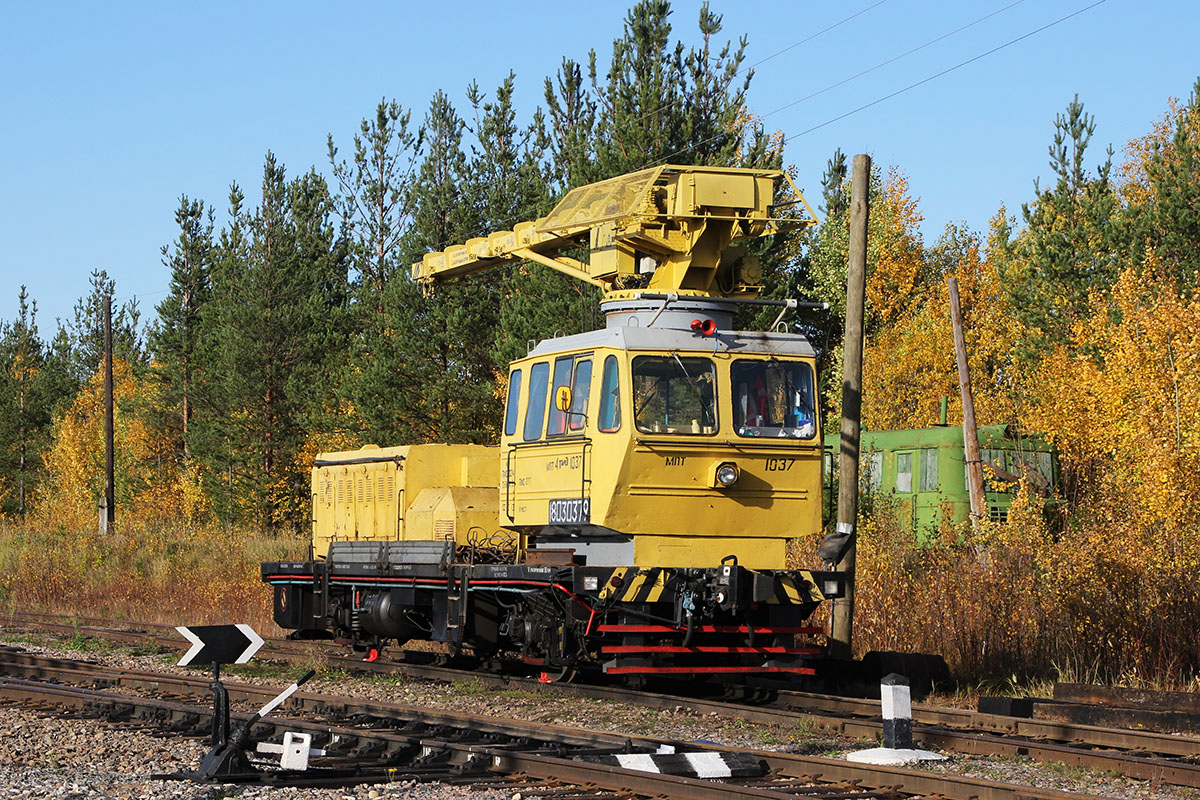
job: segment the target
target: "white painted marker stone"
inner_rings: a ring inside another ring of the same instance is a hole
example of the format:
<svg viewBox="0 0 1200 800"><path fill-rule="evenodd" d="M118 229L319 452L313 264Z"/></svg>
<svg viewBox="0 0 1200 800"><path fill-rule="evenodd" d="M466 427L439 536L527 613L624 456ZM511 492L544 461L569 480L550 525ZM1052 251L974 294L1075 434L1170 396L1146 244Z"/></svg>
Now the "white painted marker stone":
<svg viewBox="0 0 1200 800"><path fill-rule="evenodd" d="M881 708L883 720L883 747L853 752L847 755L847 761L877 765L896 765L929 760L944 760L946 756L913 748L911 692L907 679L893 672L881 680Z"/></svg>

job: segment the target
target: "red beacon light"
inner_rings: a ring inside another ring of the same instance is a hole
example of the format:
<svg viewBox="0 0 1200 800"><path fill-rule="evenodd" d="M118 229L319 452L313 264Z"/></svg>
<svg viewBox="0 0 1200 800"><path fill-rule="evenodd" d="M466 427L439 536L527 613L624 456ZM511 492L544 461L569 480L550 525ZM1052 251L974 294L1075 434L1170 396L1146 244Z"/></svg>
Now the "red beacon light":
<svg viewBox="0 0 1200 800"><path fill-rule="evenodd" d="M717 328L715 322L711 319L695 319L690 322L690 327L693 332L706 336L710 336L716 333Z"/></svg>

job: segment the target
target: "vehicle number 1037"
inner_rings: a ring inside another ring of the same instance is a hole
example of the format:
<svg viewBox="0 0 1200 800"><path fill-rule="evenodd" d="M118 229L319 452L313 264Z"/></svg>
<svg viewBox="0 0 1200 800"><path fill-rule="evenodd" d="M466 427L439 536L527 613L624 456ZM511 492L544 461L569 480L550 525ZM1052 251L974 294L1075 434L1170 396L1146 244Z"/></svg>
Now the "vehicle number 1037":
<svg viewBox="0 0 1200 800"><path fill-rule="evenodd" d="M793 458L767 458L765 464L766 471L787 471L791 469L795 463L797 459Z"/></svg>

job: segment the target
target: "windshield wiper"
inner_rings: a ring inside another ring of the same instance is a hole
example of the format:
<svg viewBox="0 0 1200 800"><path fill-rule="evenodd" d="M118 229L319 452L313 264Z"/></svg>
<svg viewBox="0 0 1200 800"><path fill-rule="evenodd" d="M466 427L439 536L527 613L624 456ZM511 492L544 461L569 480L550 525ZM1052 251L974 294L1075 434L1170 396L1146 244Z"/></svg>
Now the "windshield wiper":
<svg viewBox="0 0 1200 800"><path fill-rule="evenodd" d="M716 417L712 410L704 399L702 389L697 379L693 379L687 371L677 353L672 352L671 354L685 378L695 391L698 400L709 419L715 422Z"/></svg>

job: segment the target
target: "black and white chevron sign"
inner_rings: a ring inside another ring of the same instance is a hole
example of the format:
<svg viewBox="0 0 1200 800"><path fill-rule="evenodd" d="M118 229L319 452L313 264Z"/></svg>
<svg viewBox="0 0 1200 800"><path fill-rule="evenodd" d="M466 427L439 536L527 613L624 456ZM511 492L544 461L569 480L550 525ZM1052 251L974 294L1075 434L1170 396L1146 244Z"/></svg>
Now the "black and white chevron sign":
<svg viewBox="0 0 1200 800"><path fill-rule="evenodd" d="M178 666L209 664L239 664L247 662L254 653L263 645L264 641L249 625L243 624L233 625L189 626L177 626L176 629L191 643L191 647L178 662Z"/></svg>

